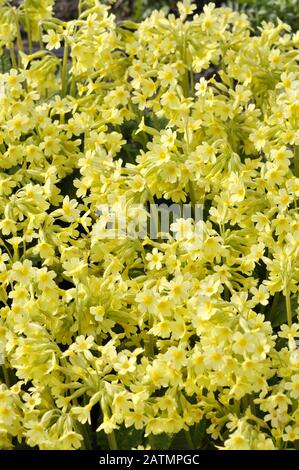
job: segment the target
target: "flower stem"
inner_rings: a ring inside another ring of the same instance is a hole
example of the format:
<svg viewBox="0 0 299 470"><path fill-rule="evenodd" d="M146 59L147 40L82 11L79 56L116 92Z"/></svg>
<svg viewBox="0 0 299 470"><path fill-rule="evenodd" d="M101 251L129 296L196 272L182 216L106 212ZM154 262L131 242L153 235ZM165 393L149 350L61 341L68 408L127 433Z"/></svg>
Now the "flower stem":
<svg viewBox="0 0 299 470"><path fill-rule="evenodd" d="M280 295L280 292L276 292L273 299L270 311L270 315L269 316L270 320L272 319L275 314L275 312L277 308Z"/></svg>
<svg viewBox="0 0 299 470"><path fill-rule="evenodd" d="M82 425L81 427L83 438L84 436L84 446L86 450L92 450L93 446L92 447L92 443L89 432L89 427L86 425Z"/></svg>
<svg viewBox="0 0 299 470"><path fill-rule="evenodd" d="M188 444L188 450L192 450L194 449L194 445L191 437L190 431L185 430L184 432L187 444Z"/></svg>
<svg viewBox="0 0 299 470"><path fill-rule="evenodd" d="M150 450L155 450L156 447L154 437L151 433L148 437L148 442L150 446Z"/></svg>
<svg viewBox="0 0 299 470"><path fill-rule="evenodd" d="M11 63L13 68L18 69L18 65L17 64L15 52L14 46L12 43L11 46L9 50L10 51L10 55Z"/></svg>
<svg viewBox="0 0 299 470"><path fill-rule="evenodd" d="M38 30L38 34L39 40L40 50L44 50L43 38L42 31L42 27L40 24Z"/></svg>
<svg viewBox="0 0 299 470"><path fill-rule="evenodd" d="M192 211L192 216L195 221L196 211L196 206L197 202L196 198L193 184L191 180L189 180L188 186L190 199Z"/></svg>
<svg viewBox="0 0 299 470"><path fill-rule="evenodd" d="M297 178L299 178L299 145L296 145L294 148L294 173Z"/></svg>
<svg viewBox="0 0 299 470"><path fill-rule="evenodd" d="M71 96L75 96L75 90L76 84L76 80L74 75L72 75L70 89L70 94Z"/></svg>
<svg viewBox="0 0 299 470"><path fill-rule="evenodd" d="M153 358L154 354L154 339L153 335L152 335L147 332L146 335L146 337L144 339L144 345L145 353L146 357L151 358Z"/></svg>
<svg viewBox="0 0 299 470"><path fill-rule="evenodd" d="M8 372L6 367L3 364L2 369L2 370L4 378L5 383L8 388L10 387L10 380Z"/></svg>
<svg viewBox="0 0 299 470"><path fill-rule="evenodd" d="M28 43L29 53L32 54L33 52L33 47L32 40L31 29L30 20L27 9L26 4L25 6L25 20L27 32L28 39Z"/></svg>
<svg viewBox="0 0 299 470"><path fill-rule="evenodd" d="M134 17L135 21L141 20L140 19L142 15L143 0L136 0L135 2L135 6Z"/></svg>
<svg viewBox="0 0 299 470"><path fill-rule="evenodd" d="M285 292L286 312L287 310L287 322L289 327L293 326L292 325L292 312L290 298L290 294L289 289L290 288L286 287Z"/></svg>
<svg viewBox="0 0 299 470"><path fill-rule="evenodd" d="M114 431L113 431L109 433L108 432L107 437L110 451L111 450L118 450L117 442L116 439Z"/></svg>
<svg viewBox="0 0 299 470"><path fill-rule="evenodd" d="M66 41L65 39L64 48L63 60L61 76L62 86L62 88L61 95L63 99L66 95L67 91L67 71L68 51L68 45Z"/></svg>
<svg viewBox="0 0 299 470"><path fill-rule="evenodd" d="M148 194L148 200L150 204L150 216L153 216L154 227L150 226L150 237L151 239L153 234L153 239L158 239L159 237L159 233L160 229L159 224L159 215L156 204L154 200L153 196L149 188L147 187L146 187ZM150 222L152 222L152 220L150 217Z"/></svg>
<svg viewBox="0 0 299 470"><path fill-rule="evenodd" d="M23 52L24 48L23 47L23 43L20 30L20 25L18 15L16 11L14 14L15 19L16 31L17 44L18 50L18 65L21 66L21 59L20 52Z"/></svg>

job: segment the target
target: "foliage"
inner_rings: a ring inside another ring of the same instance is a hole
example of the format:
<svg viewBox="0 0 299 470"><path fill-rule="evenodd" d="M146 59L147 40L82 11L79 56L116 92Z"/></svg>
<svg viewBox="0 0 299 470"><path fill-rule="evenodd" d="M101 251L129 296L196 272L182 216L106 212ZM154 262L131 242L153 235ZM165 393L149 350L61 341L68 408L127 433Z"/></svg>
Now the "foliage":
<svg viewBox="0 0 299 470"><path fill-rule="evenodd" d="M278 18L282 21L289 24L295 32L298 30L299 24L299 4L298 0L235 0L228 3L228 5L239 11L247 14L255 30L260 26L262 21L277 23Z"/></svg>
<svg viewBox="0 0 299 470"><path fill-rule="evenodd" d="M163 9L167 12L176 7L176 0L126 0L122 1L116 0L107 0L103 3L113 6L112 10L118 18L127 18L129 17L136 20L140 20L145 18L151 14L153 10L159 9Z"/></svg>
<svg viewBox="0 0 299 470"><path fill-rule="evenodd" d="M157 11L140 23L116 21L108 6L96 0L81 0L79 18L65 23L51 16L52 2L30 0L15 10L0 0L0 49L11 61L11 70L2 69L0 79L0 343L4 354L0 390L0 448L76 449L81 448L158 448L297 449L299 437L299 352L298 348L299 234L298 198L299 194L299 70L298 63L299 33L292 34L287 24L264 24L258 34L252 37L249 20L228 8L216 8L211 2L200 15L191 16L195 6L188 0L178 3L179 17ZM191 204L192 217L175 219L169 232L155 238L147 231L149 218L159 227L159 213L149 211L154 202ZM25 54L19 25L26 29L31 46L40 45L39 51ZM124 210L127 233L116 236L115 215ZM195 220L196 204L203 205L203 220ZM144 237L135 237L137 222L145 228ZM62 59L54 53L62 47Z"/></svg>

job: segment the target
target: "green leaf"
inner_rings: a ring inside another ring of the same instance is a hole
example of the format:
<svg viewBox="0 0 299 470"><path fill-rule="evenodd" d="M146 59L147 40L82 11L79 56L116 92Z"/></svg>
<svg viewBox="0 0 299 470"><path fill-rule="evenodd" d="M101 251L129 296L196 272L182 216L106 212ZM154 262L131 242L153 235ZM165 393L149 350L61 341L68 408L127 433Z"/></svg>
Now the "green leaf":
<svg viewBox="0 0 299 470"><path fill-rule="evenodd" d="M148 438L149 444L150 442L151 449L156 450L166 450L170 448L171 445L171 449L174 449L173 444L172 446L173 435L171 434L162 433L158 435L153 435L151 434Z"/></svg>
<svg viewBox="0 0 299 470"><path fill-rule="evenodd" d="M0 61L1 73L6 73L10 70L11 66L10 60L9 60L8 56L5 51L1 54Z"/></svg>
<svg viewBox="0 0 299 470"><path fill-rule="evenodd" d="M120 450L129 450L133 448L137 448L138 446L143 444L143 435L144 431L142 430L137 430L133 427L129 428L124 428L116 432L116 439Z"/></svg>
<svg viewBox="0 0 299 470"><path fill-rule="evenodd" d="M266 320L267 320L271 321L272 327L278 327L283 324L287 324L287 317L286 306L285 297L281 294L278 300L275 305L272 304L273 308L269 310L271 311L270 312L268 316L266 312ZM298 304L296 298L291 298L291 307L294 317Z"/></svg>

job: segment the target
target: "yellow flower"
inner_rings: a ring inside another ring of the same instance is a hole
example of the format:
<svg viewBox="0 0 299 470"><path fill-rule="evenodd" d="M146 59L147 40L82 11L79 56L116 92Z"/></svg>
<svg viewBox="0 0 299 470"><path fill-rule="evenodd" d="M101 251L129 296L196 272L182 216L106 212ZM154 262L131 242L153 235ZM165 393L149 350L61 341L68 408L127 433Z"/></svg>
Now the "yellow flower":
<svg viewBox="0 0 299 470"><path fill-rule="evenodd" d="M117 371L119 375L125 375L125 374L134 372L136 368L136 357L133 356L129 357L125 354L123 353L118 356L118 357L113 367Z"/></svg>
<svg viewBox="0 0 299 470"><path fill-rule="evenodd" d="M145 313L146 312L150 313L154 313L156 306L156 298L153 292L149 290L145 290L137 294L135 299L138 304L138 308L141 313Z"/></svg>
<svg viewBox="0 0 299 470"><path fill-rule="evenodd" d="M148 253L146 256L146 260L148 261L148 269L150 270L157 269L155 270L160 270L162 266L163 254L159 252L157 248L153 248L152 253Z"/></svg>
<svg viewBox="0 0 299 470"><path fill-rule="evenodd" d="M178 2L179 17L157 10L141 22L117 22L109 7L95 0L80 3L80 18L65 23L52 17L54 0L29 0L14 9L0 0L0 49L13 63L13 68L0 76L0 354L2 361L0 396L0 448L17 448L20 442L44 450L67 450L85 448L98 440L97 432L105 431L110 447L122 447L129 432L133 448L153 446L161 433L175 434L208 420L204 438L209 446L224 449L293 449L298 439L299 360L298 339L299 232L298 121L298 34L292 34L286 24L265 24L253 35L248 20L234 10L206 5L201 14L192 16L196 3L189 0ZM47 49L19 54L14 63L18 17L34 43L43 40ZM169 216L170 231L161 219L161 233L157 237L150 233L150 222L163 214ZM66 54L52 54L62 44Z"/></svg>
<svg viewBox="0 0 299 470"><path fill-rule="evenodd" d="M165 65L162 70L158 72L158 78L160 81L162 86L165 87L171 86L175 86L177 77L178 77L178 72L175 66L169 65Z"/></svg>
<svg viewBox="0 0 299 470"><path fill-rule="evenodd" d="M290 396L295 399L298 399L299 397L299 374L295 374L291 379L291 382L286 383L285 385L285 389L290 391Z"/></svg>
<svg viewBox="0 0 299 470"><path fill-rule="evenodd" d="M251 288L251 290L250 290L253 295L253 297L252 299L256 305L257 304L259 303L262 305L266 305L268 304L269 294L268 290L264 285L260 285L258 289L255 287Z"/></svg>
<svg viewBox="0 0 299 470"><path fill-rule="evenodd" d="M49 271L45 268L41 268L43 269L38 270L36 274L36 279L38 283L38 287L41 291L47 288L55 287L55 284L53 280L56 276L56 273L52 271Z"/></svg>
<svg viewBox="0 0 299 470"><path fill-rule="evenodd" d="M31 280L34 275L34 269L31 261L26 259L23 263L19 262L20 261L16 262L12 265L12 269L10 273L11 279L12 281L16 281L22 284L28 284Z"/></svg>
<svg viewBox="0 0 299 470"><path fill-rule="evenodd" d="M51 29L47 31L47 34L43 35L43 40L46 44L47 49L51 50L55 49L59 49L61 46L60 42L61 40L60 35L55 32L55 31Z"/></svg>

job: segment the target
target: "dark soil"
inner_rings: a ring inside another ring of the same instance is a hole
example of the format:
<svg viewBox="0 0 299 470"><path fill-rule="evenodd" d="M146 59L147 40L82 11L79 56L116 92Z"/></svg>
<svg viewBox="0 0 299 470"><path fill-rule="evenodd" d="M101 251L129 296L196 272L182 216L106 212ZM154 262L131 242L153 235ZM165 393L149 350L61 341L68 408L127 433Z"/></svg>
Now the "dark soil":
<svg viewBox="0 0 299 470"><path fill-rule="evenodd" d="M54 10L55 12L55 16L60 19L65 21L76 18L78 15L78 0L57 0L55 4Z"/></svg>
<svg viewBox="0 0 299 470"><path fill-rule="evenodd" d="M79 0L56 0L54 9L56 17L60 19L65 21L73 19L77 17L78 11L78 6ZM112 9L113 12L118 18L131 17L134 15L135 7L135 0L117 0ZM209 0L195 0L198 7L198 11L202 11L204 4L209 3ZM165 0L163 4L170 6L172 11L176 11L173 7L176 2L175 0ZM11 0L11 3L16 6L20 5L24 0ZM213 0L216 6L220 6L223 0ZM148 1L148 5L152 4ZM153 0L153 4L155 3Z"/></svg>

